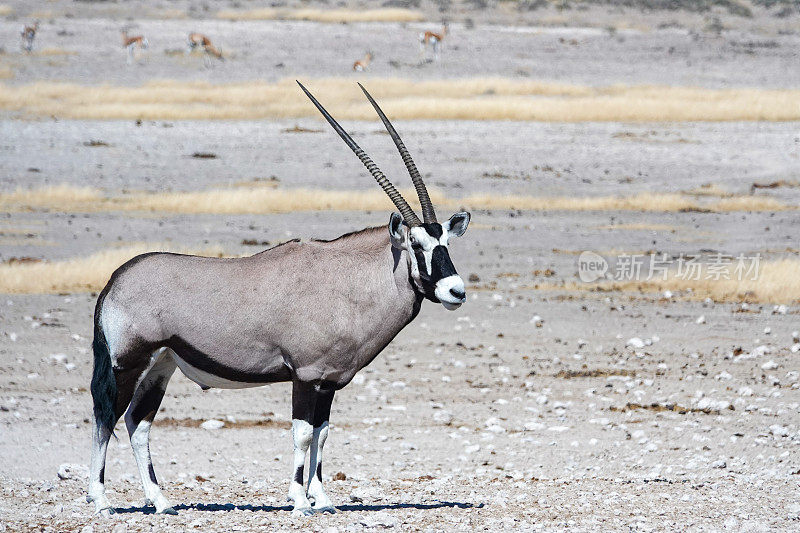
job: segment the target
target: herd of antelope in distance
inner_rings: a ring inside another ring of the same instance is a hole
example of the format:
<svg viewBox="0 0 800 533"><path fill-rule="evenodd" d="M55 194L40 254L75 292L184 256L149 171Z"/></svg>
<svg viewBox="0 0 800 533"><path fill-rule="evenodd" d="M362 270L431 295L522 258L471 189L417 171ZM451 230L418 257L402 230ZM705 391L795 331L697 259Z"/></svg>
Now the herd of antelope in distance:
<svg viewBox="0 0 800 533"><path fill-rule="evenodd" d="M442 43L448 34L449 26L447 22L443 22L440 32L427 31L420 33L418 37L419 45L419 58L428 63L431 59L426 58L428 49L432 50L433 60L439 60L441 52ZM209 37L201 33L195 32L188 33L186 53L187 55L199 49L203 55L205 64L208 68L212 57L224 62L225 58L221 50L214 45ZM135 62L137 50L141 51L148 48L149 43L145 35L129 35L127 29L121 29L122 45L126 52L126 62L129 66ZM34 43L39 29L39 20L30 25L25 25L21 33L23 51L32 52ZM356 72L364 72L368 70L374 56L370 50L364 56L353 63L352 70Z"/></svg>

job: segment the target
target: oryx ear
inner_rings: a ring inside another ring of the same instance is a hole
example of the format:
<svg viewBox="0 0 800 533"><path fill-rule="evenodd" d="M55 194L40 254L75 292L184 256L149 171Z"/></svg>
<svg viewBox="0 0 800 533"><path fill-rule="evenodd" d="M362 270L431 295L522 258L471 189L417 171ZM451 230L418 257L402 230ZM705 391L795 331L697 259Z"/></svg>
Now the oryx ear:
<svg viewBox="0 0 800 533"><path fill-rule="evenodd" d="M467 229L471 216L469 212L460 212L455 214L443 225L443 229L448 232L450 236L459 237L463 235Z"/></svg>
<svg viewBox="0 0 800 533"><path fill-rule="evenodd" d="M391 214L388 229L392 246L401 250L405 248L406 232L403 226L403 221L401 215L395 212Z"/></svg>

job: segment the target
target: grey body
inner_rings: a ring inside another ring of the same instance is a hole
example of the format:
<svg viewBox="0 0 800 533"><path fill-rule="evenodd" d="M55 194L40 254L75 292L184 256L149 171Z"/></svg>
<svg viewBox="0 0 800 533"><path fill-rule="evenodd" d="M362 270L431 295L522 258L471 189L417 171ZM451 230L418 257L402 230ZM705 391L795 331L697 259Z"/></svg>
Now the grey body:
<svg viewBox="0 0 800 533"><path fill-rule="evenodd" d="M415 316L422 300L410 282L407 253L392 248L386 226L362 231L331 241L289 242L250 257L226 259L159 253L137 257L122 267L109 286L99 312L109 347L117 368L128 369L145 366L153 350L166 346L189 365L232 382L232 386L254 386L293 379L326 384L338 389L347 384L358 371L369 363Z"/></svg>
<svg viewBox="0 0 800 533"><path fill-rule="evenodd" d="M401 213L392 213L388 226L365 229L330 241L288 242L250 257L223 259L164 253L145 254L132 259L117 270L99 296L95 310L94 367L91 385L95 420L88 497L98 513L111 514L114 510L105 494L105 462L108 443L117 421L123 414L147 501L154 505L158 513L176 513L158 486L149 451L149 432L170 378L177 368L203 388L242 388L283 381L292 381L293 473L288 496L294 503L293 514L306 515L336 511L322 487L322 453L328 434L328 422L335 391L345 386L359 370L371 362L417 314L424 298L453 311L466 301L465 287L448 254L449 238L463 235L470 221L469 213L457 213L440 225L419 171L387 117L362 86L364 93L384 123L410 173L422 207L423 221L372 161L305 88L301 86L329 123L360 159ZM303 473L307 455L309 468L307 484Z"/></svg>

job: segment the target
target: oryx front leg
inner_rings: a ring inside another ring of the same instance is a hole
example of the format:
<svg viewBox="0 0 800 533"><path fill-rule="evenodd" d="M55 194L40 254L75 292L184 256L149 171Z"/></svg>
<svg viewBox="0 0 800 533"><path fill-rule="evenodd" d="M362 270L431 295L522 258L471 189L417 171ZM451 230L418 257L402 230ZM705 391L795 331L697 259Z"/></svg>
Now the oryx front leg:
<svg viewBox="0 0 800 533"><path fill-rule="evenodd" d="M331 406L334 395L334 390L319 390L317 397L313 425L313 435L310 452L309 465L309 477L307 493L308 499L313 500L312 507L316 512L335 513L335 508L322 487L322 452L329 433L329 419Z"/></svg>
<svg viewBox="0 0 800 533"><path fill-rule="evenodd" d="M307 516L313 514L312 506L308 499L304 485L304 467L306 456L313 438L313 418L317 392L312 385L295 381L293 385L292 402L292 434L294 450L293 457L293 475L289 490L288 497L294 504L292 515Z"/></svg>
<svg viewBox="0 0 800 533"><path fill-rule="evenodd" d="M174 360L161 348L154 356L158 359L140 381L130 405L125 415L125 421L130 437L131 445L137 464L147 502L154 505L158 514L178 514L161 492L153 466L149 446L149 436L150 428L164 395L167 384L176 367Z"/></svg>

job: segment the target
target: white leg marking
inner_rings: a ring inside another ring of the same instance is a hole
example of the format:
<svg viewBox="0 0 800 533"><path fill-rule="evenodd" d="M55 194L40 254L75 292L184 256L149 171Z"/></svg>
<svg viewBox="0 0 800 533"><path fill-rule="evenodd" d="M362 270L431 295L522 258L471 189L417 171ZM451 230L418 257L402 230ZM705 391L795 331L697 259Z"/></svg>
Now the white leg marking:
<svg viewBox="0 0 800 533"><path fill-rule="evenodd" d="M317 475L318 465L322 464L322 456L323 448L328 436L329 430L329 424L326 420L320 427L313 429L313 437L310 450L309 467L309 479L307 493L308 497L314 500L313 509L318 512L335 512L335 508L323 488L321 480Z"/></svg>
<svg viewBox="0 0 800 533"><path fill-rule="evenodd" d="M95 513L106 515L113 514L114 510L110 502L105 494L104 479L104 475L107 447L111 434L106 428L101 425L96 423L92 436L92 448L87 502L93 502L95 505Z"/></svg>
<svg viewBox="0 0 800 533"><path fill-rule="evenodd" d="M288 495L288 499L294 502L293 515L306 516L313 514L313 511L303 486L303 471L306 455L311 444L313 436L313 428L311 424L302 420L294 419L292 422L292 433L294 449L293 476Z"/></svg>

